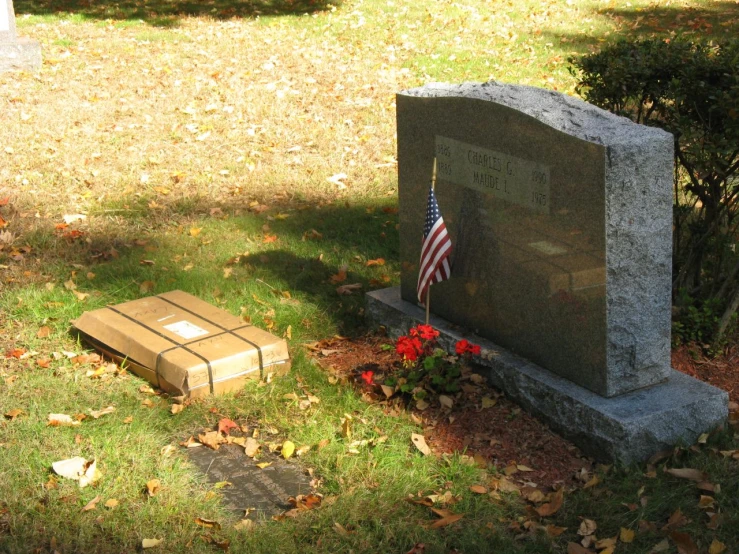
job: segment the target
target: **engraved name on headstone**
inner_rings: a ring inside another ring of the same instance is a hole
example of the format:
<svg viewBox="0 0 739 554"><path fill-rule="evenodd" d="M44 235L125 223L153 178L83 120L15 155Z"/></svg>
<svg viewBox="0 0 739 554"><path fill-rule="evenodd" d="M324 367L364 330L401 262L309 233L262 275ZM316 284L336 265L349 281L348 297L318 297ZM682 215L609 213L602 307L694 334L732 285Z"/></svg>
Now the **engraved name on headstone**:
<svg viewBox="0 0 739 554"><path fill-rule="evenodd" d="M550 168L534 161L519 158L442 136L436 136L437 177L455 184L468 187L494 196L503 200L527 207L538 212L549 213L550 181Z"/></svg>

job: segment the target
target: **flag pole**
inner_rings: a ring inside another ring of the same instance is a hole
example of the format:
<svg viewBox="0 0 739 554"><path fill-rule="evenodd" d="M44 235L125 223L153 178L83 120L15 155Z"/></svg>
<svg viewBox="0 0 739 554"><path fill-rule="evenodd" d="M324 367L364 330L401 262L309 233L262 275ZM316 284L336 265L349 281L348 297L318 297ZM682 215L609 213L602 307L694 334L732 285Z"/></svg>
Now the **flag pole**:
<svg viewBox="0 0 739 554"><path fill-rule="evenodd" d="M425 316L425 324L429 326L430 310L430 294L431 284L429 284L426 293L425 309L426 307ZM435 190L435 185L437 169L437 159L434 155L433 165L431 185L431 190Z"/></svg>

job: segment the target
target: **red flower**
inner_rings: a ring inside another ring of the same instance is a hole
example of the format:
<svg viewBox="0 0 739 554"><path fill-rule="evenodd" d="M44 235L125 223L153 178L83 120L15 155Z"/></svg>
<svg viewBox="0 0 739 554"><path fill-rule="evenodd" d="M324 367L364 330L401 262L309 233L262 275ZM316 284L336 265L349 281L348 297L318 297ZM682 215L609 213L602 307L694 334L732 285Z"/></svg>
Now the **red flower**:
<svg viewBox="0 0 739 554"><path fill-rule="evenodd" d="M364 382L368 385L372 385L373 383L374 372L370 370L369 370L362 372L361 377Z"/></svg>
<svg viewBox="0 0 739 554"><path fill-rule="evenodd" d="M480 346L471 343L464 338L456 343L455 350L457 355L463 355L469 353L475 355L479 355L481 351Z"/></svg>
<svg viewBox="0 0 739 554"><path fill-rule="evenodd" d="M418 325L417 328L420 335L422 339L427 340L432 340L439 336L439 332L433 329L432 325Z"/></svg>
<svg viewBox="0 0 739 554"><path fill-rule="evenodd" d="M396 344L396 352L402 356L406 361L415 361L418 357L422 350L422 346L421 342L417 337L400 336Z"/></svg>

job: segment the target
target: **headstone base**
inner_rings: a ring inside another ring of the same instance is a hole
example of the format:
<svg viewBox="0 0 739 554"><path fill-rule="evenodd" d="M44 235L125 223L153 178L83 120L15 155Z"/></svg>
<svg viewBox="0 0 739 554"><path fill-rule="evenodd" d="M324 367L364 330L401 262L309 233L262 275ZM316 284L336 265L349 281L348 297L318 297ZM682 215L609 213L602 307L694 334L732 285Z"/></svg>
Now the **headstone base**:
<svg viewBox="0 0 739 554"><path fill-rule="evenodd" d="M577 445L584 454L603 461L614 461L626 464L644 461L657 452L680 443L690 445L703 433L723 424L728 416L728 393L674 370L670 374L666 382L611 398L605 398L560 377L502 348L488 340L468 333L438 317L431 315L430 324L441 333L440 344L450 352L458 339L465 338L481 346L480 364L486 368L488 380L525 409L545 422L554 430ZM401 299L399 286L375 291L367 294L366 314L372 325L383 325L393 338L406 333L410 327L425 320L425 313L421 308ZM433 306L433 287L430 299Z"/></svg>
<svg viewBox="0 0 739 554"><path fill-rule="evenodd" d="M30 71L38 71L41 67L41 47L40 42L26 38L19 37L17 42L5 43L0 43L0 72L15 71L21 70Z"/></svg>

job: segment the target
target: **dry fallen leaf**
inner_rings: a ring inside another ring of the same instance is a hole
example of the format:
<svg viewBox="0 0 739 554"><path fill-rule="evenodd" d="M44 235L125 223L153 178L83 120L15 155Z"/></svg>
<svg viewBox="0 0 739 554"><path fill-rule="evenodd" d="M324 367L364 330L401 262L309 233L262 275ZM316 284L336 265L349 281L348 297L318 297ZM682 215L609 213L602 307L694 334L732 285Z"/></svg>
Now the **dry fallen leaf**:
<svg viewBox="0 0 739 554"><path fill-rule="evenodd" d="M619 540L624 543L630 543L634 541L635 535L635 531L627 528L621 527L620 529Z"/></svg>
<svg viewBox="0 0 739 554"><path fill-rule="evenodd" d="M143 539L142 544L142 548L144 549L153 548L159 546L163 541L163 539Z"/></svg>
<svg viewBox="0 0 739 554"><path fill-rule="evenodd" d="M577 532L580 536L589 536L594 534L597 529L597 524L594 520L588 519L584 519L581 523Z"/></svg>
<svg viewBox="0 0 739 554"><path fill-rule="evenodd" d="M4 416L12 421L13 420L24 412L20 409L12 409L6 412L5 412Z"/></svg>
<svg viewBox="0 0 739 554"><path fill-rule="evenodd" d="M105 502L104 506L109 509L113 509L119 505L119 501L115 498L111 498Z"/></svg>
<svg viewBox="0 0 739 554"><path fill-rule="evenodd" d="M88 462L85 458L79 457L74 458L59 461L52 463L52 468L55 473L63 477L79 481L79 487L82 488L100 479L100 473L97 469L95 460Z"/></svg>
<svg viewBox="0 0 739 554"><path fill-rule="evenodd" d="M682 478L697 481L703 481L707 480L708 475L699 470L690 468L673 468L664 470L669 474L679 478Z"/></svg>
<svg viewBox="0 0 739 554"><path fill-rule="evenodd" d="M348 284L337 287L336 292L340 295L351 295L355 291L361 290L363 284L359 283L353 284Z"/></svg>
<svg viewBox="0 0 739 554"><path fill-rule="evenodd" d="M488 491L486 487L481 485L474 485L470 486L470 491L477 494L486 494Z"/></svg>
<svg viewBox="0 0 739 554"><path fill-rule="evenodd" d="M678 554L699 554L698 548L690 536L686 533L675 531L673 531L668 534L678 550Z"/></svg>
<svg viewBox="0 0 739 554"><path fill-rule="evenodd" d="M97 419L104 415L110 414L114 412L115 411L115 407L113 406L109 406L105 408L104 409L95 411L96 410L90 410L90 415L95 419Z"/></svg>
<svg viewBox="0 0 739 554"><path fill-rule="evenodd" d="M248 457L252 458L256 455L260 448L260 445L258 441L251 437L247 437L245 441L244 447L245 453Z"/></svg>
<svg viewBox="0 0 739 554"><path fill-rule="evenodd" d="M726 550L726 545L714 538L709 548L708 553L711 554L723 554Z"/></svg>
<svg viewBox="0 0 739 554"><path fill-rule="evenodd" d="M213 528L217 530L221 529L221 524L214 520L210 520L199 517L195 518L195 524L208 528Z"/></svg>
<svg viewBox="0 0 739 554"><path fill-rule="evenodd" d="M41 339L46 338L50 335L51 331L50 327L46 326L42 326L38 331L37 334L37 338Z"/></svg>
<svg viewBox="0 0 739 554"><path fill-rule="evenodd" d="M295 451L295 444L290 441L285 441L282 446L281 450L281 454L284 459L287 459L291 457Z"/></svg>
<svg viewBox="0 0 739 554"><path fill-rule="evenodd" d="M593 554L593 551L580 545L580 544L569 542L567 545L567 554Z"/></svg>
<svg viewBox="0 0 739 554"><path fill-rule="evenodd" d="M413 433L411 437L412 442L420 452L424 455L430 455L431 451L426 442L424 436L419 434Z"/></svg>
<svg viewBox="0 0 739 554"><path fill-rule="evenodd" d="M231 430L235 429L239 429L239 425L230 419L228 418L222 418L218 423L218 432L222 433L229 436Z"/></svg>
<svg viewBox="0 0 739 554"><path fill-rule="evenodd" d="M93 510L96 508L97 504L101 499L101 496L97 496L91 500L83 507L81 511L84 512Z"/></svg>
<svg viewBox="0 0 739 554"><path fill-rule="evenodd" d="M536 512L542 517L548 517L554 514L561 508L563 501L563 489L560 489L553 494L549 503L544 504L536 509Z"/></svg>
<svg viewBox="0 0 739 554"><path fill-rule="evenodd" d="M76 426L81 424L81 422L72 418L72 417L66 414L48 414L48 426Z"/></svg>
<svg viewBox="0 0 739 554"><path fill-rule="evenodd" d="M463 518L465 514L450 514L440 519L433 522L430 526L431 529L436 529L447 526L456 522Z"/></svg>
<svg viewBox="0 0 739 554"><path fill-rule="evenodd" d="M147 494L151 497L155 496L161 488L161 483L159 479L152 479L147 482L146 485Z"/></svg>
<svg viewBox="0 0 739 554"><path fill-rule="evenodd" d="M198 440L203 444L215 450L219 449L220 445L226 441L221 434L217 431L212 431L202 434L198 434Z"/></svg>

